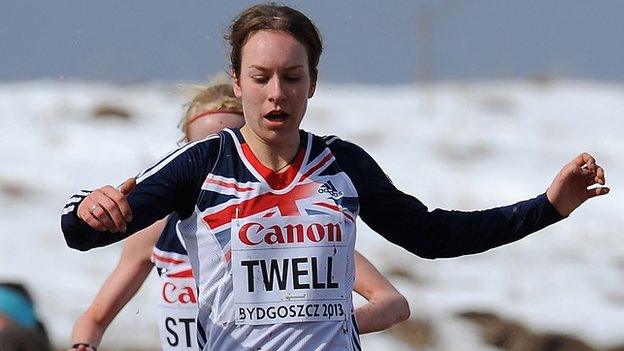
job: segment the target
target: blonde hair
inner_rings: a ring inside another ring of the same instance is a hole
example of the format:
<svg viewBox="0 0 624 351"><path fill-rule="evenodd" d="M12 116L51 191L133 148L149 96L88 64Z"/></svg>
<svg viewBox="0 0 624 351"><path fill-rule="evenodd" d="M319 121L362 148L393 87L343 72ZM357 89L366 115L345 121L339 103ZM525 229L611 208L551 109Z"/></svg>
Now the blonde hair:
<svg viewBox="0 0 624 351"><path fill-rule="evenodd" d="M235 96L231 84L216 84L208 86L194 86L196 93L191 102L187 104L186 111L178 125L184 134L184 141L189 141L188 132L190 123L192 123L198 115L196 111L201 107L210 112L219 112L239 114L243 115L242 103L240 99Z"/></svg>

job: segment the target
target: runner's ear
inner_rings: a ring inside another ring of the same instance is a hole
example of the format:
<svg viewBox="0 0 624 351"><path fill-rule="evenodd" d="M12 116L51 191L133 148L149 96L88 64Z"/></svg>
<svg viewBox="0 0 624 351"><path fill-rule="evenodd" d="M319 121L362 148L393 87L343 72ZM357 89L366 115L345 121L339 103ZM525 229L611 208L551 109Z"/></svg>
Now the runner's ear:
<svg viewBox="0 0 624 351"><path fill-rule="evenodd" d="M232 83L233 91L235 95L237 98L241 98L242 96L242 91L240 85L240 81L235 72L233 70L231 71Z"/></svg>
<svg viewBox="0 0 624 351"><path fill-rule="evenodd" d="M316 84L316 82L314 82L310 84L310 87L308 93L308 99L313 97L315 92Z"/></svg>

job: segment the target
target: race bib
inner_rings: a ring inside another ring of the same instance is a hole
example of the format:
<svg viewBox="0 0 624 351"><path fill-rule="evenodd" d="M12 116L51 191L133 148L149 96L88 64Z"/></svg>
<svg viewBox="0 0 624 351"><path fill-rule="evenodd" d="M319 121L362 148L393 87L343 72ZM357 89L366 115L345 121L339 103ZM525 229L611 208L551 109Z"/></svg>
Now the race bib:
<svg viewBox="0 0 624 351"><path fill-rule="evenodd" d="M347 263L350 256L343 223L333 216L315 215L316 216L243 219L232 220L232 269L236 320L236 324L264 324L337 320L345 320L347 295L345 291L345 281L347 270Z"/></svg>
<svg viewBox="0 0 624 351"><path fill-rule="evenodd" d="M196 333L197 328L196 319L198 311L195 284L193 278L168 278L161 281L161 293L159 307L159 329L161 338L161 342L164 350L197 350Z"/></svg>

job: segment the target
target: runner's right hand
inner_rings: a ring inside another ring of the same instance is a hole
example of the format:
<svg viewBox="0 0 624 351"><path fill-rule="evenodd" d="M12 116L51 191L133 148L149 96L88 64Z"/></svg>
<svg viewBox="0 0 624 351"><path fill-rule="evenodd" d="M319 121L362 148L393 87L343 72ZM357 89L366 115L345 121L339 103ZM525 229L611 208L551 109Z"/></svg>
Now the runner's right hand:
<svg viewBox="0 0 624 351"><path fill-rule="evenodd" d="M127 223L132 220L132 214L127 199L127 195L136 187L136 182L134 178L130 178L117 188L108 185L95 190L84 199L80 204L77 211L77 216L93 228L99 231L108 231L112 233L125 232L127 227Z"/></svg>

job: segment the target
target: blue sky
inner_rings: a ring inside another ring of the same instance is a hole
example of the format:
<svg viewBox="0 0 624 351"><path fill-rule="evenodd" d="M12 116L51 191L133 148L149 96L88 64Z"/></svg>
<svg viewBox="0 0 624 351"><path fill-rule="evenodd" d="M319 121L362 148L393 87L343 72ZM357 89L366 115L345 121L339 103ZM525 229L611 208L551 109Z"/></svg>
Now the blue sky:
<svg viewBox="0 0 624 351"><path fill-rule="evenodd" d="M604 80L624 80L624 69L621 64L624 57L624 20L624 1L514 1L492 0L458 1L395 1L317 0L313 1L285 1L310 16L320 29L326 43L320 69L321 80L334 82L379 84L412 82L421 79L503 78L547 75ZM222 38L229 22L238 12L254 2L248 1L168 1L156 0L110 1L16 1L0 0L0 80L52 78L100 79L127 82L150 80L201 80L227 68L226 46Z"/></svg>

